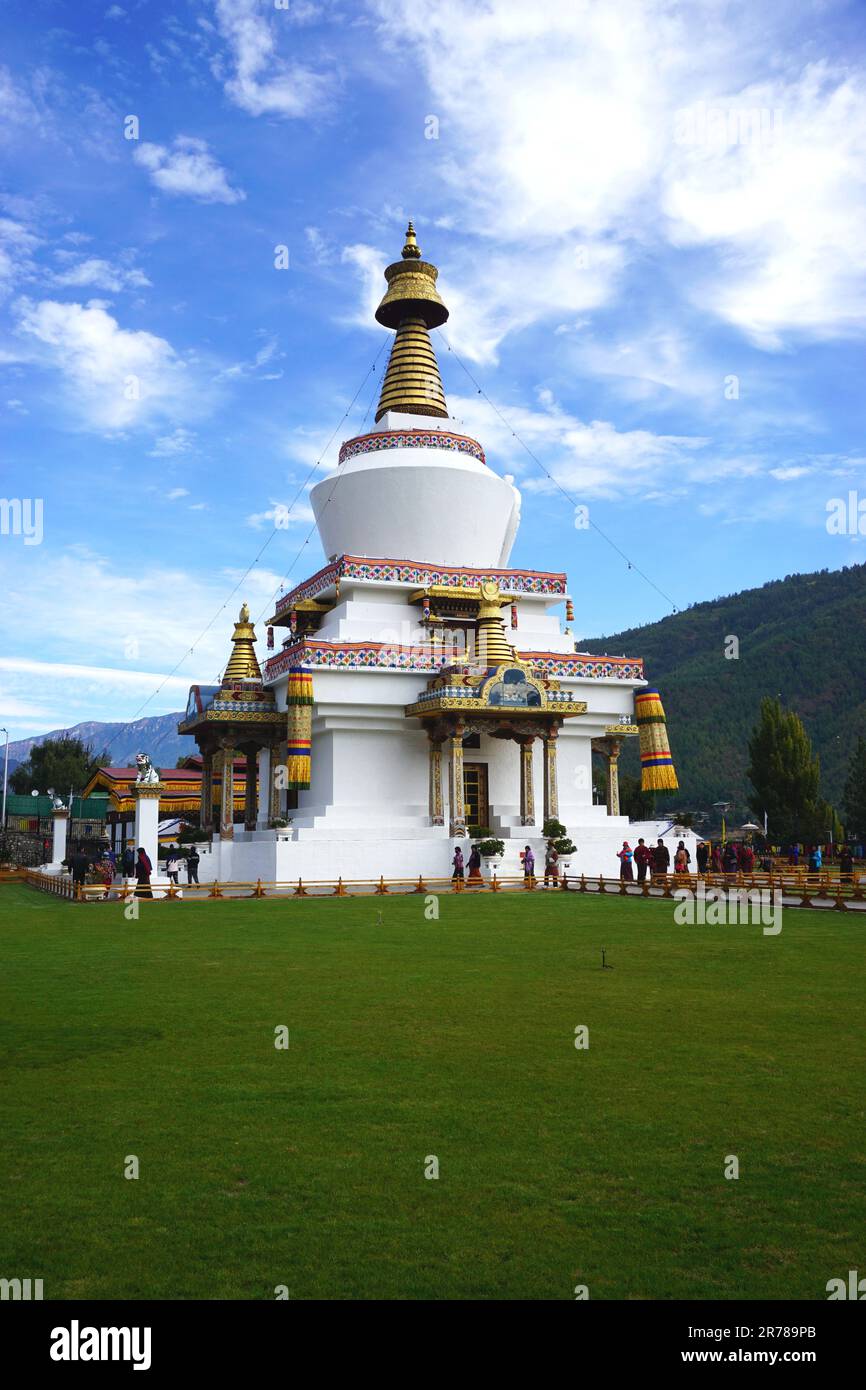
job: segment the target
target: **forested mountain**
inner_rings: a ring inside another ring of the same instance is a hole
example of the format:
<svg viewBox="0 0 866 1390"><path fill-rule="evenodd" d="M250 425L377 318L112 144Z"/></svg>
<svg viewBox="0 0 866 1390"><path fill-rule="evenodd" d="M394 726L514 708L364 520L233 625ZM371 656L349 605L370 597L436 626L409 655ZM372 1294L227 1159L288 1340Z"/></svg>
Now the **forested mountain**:
<svg viewBox="0 0 866 1390"><path fill-rule="evenodd" d="M729 799L744 805L750 790L746 776L749 736L756 722L762 696L778 697L801 716L821 762L821 794L838 806L850 754L860 734L866 734L866 565L857 565L837 571L790 576L757 588L694 606L648 626L630 629L604 638L578 641L581 651L642 656L648 681L659 688L667 716L670 741L680 783L680 793L659 805L704 810L715 801ZM637 740L629 740L621 761L624 772L638 771ZM738 657L725 656L734 647L731 638L737 638Z"/></svg>

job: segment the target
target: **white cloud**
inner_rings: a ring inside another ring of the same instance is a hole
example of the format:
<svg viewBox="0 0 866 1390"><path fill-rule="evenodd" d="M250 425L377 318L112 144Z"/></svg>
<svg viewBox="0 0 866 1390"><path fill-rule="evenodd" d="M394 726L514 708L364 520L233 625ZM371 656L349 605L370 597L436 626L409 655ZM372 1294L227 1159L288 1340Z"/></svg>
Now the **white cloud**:
<svg viewBox="0 0 866 1390"><path fill-rule="evenodd" d="M177 487L170 490L166 495L166 500L173 501L183 498L189 495L188 489Z"/></svg>
<svg viewBox="0 0 866 1390"><path fill-rule="evenodd" d="M65 287L80 287L91 286L113 292L117 292L126 289L149 287L152 283L143 272L136 268L130 268L96 257L90 257L64 271L55 274L53 278L56 284Z"/></svg>
<svg viewBox="0 0 866 1390"><path fill-rule="evenodd" d="M472 232L474 267L457 259L448 265L456 308L465 284L474 316L463 348L478 360L489 360L503 334L551 314L563 293L563 311L588 310L616 296L625 264L669 263L669 318L688 301L733 325L762 350L778 350L794 338L824 339L862 333L866 319L866 79L856 52L837 64L804 60L784 7L725 6L724 20L713 0L684 5L662 0L575 0L568 5L530 7L521 0L428 0L376 0L381 35L396 60L416 59L426 80L425 107L440 120L439 141L432 143L424 195L448 193L440 216L459 231ZM568 272L568 252L577 243L606 253L587 293ZM723 111L724 139L683 131L683 113ZM493 268L497 254L508 277L502 287ZM760 65L772 75L753 80ZM479 234L492 249L479 252Z"/></svg>
<svg viewBox="0 0 866 1390"><path fill-rule="evenodd" d="M277 115L289 118L303 117L324 108L330 94L332 84L324 75L300 63L283 60L277 54L273 27L255 0L216 0L216 13L220 32L230 49L234 74L225 84L225 92L234 103L253 116Z"/></svg>
<svg viewBox="0 0 866 1390"><path fill-rule="evenodd" d="M98 300L83 304L21 299L16 304L19 334L28 344L29 360L60 371L67 404L83 426L100 430L115 430L149 424L162 417L202 413L209 403L209 393L199 371L189 368L166 340L143 330L125 330Z"/></svg>
<svg viewBox="0 0 866 1390"><path fill-rule="evenodd" d="M195 441L195 434L182 427L178 427L171 434L158 437L149 453L150 457L160 458L173 457L191 452Z"/></svg>
<svg viewBox="0 0 866 1390"><path fill-rule="evenodd" d="M133 154L134 161L148 171L153 183L165 193L177 196L188 196L203 202L233 204L246 199L244 191L231 187L227 173L212 156L206 142L197 138L180 135L174 138L172 150L162 145L145 142L135 148Z"/></svg>
<svg viewBox="0 0 866 1390"><path fill-rule="evenodd" d="M298 526L310 527L315 519L312 507L307 503L295 500L294 505L290 502L276 502L272 500L270 508L262 512L252 514L247 517L247 524L255 529L262 529L266 524L272 528L287 529Z"/></svg>
<svg viewBox="0 0 866 1390"><path fill-rule="evenodd" d="M620 431L609 421L597 420L586 422L560 408L548 393L540 393L542 410L496 403L501 415L480 398L454 396L449 404L470 435L484 440L488 463L499 472L508 466L521 475L520 486L530 492L555 493L562 486L578 503L597 498L620 498L624 491L646 495L656 489L661 479L665 488L691 485L697 465L697 455L706 449L709 441L704 437L658 434L642 429ZM706 478L713 471L701 460L701 478ZM520 440L533 452L538 464L523 450ZM720 471L728 471L729 461L718 465Z"/></svg>

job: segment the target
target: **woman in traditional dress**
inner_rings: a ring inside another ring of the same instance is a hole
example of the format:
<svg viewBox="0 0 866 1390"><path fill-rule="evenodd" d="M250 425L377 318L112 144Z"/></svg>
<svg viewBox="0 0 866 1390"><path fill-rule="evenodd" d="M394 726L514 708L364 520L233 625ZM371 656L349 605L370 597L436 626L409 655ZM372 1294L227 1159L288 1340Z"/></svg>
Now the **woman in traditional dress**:
<svg viewBox="0 0 866 1390"><path fill-rule="evenodd" d="M547 843L545 855L544 874L544 888L548 887L551 880L554 888L558 887L558 860L559 856L554 842L551 838Z"/></svg>
<svg viewBox="0 0 866 1390"><path fill-rule="evenodd" d="M481 872L481 857L478 844L472 845L470 856L468 862L468 883L483 883Z"/></svg>
<svg viewBox="0 0 866 1390"><path fill-rule="evenodd" d="M689 852L685 847L684 842L680 840L675 854L674 869L675 874L689 874L689 869L690 857Z"/></svg>
<svg viewBox="0 0 866 1390"><path fill-rule="evenodd" d="M632 865L633 853L628 841L624 841L622 849L616 853L620 861L620 877L624 880L633 881L633 869Z"/></svg>
<svg viewBox="0 0 866 1390"><path fill-rule="evenodd" d="M137 859L135 869L136 884L135 897L148 898L154 897L150 886L150 876L152 872L152 864L144 848L139 846L137 853Z"/></svg>

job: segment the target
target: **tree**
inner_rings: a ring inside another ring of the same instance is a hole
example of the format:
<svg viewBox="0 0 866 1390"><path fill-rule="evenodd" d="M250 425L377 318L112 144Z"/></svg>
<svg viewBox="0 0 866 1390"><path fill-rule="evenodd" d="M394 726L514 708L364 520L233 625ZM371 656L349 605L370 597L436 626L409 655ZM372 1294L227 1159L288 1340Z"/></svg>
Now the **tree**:
<svg viewBox="0 0 866 1390"><path fill-rule="evenodd" d="M18 794L26 794L34 790L44 793L51 787L59 795L66 797L71 786L74 792L80 792L98 768L111 764L107 750L97 756L90 745L77 738L65 735L56 739L48 739L32 747L27 760L18 767L9 779L12 790Z"/></svg>
<svg viewBox="0 0 866 1390"><path fill-rule="evenodd" d="M619 792L620 814L628 816L630 820L637 821L652 819L654 814L655 793L642 791L640 777L624 774L619 777Z"/></svg>
<svg viewBox="0 0 866 1390"><path fill-rule="evenodd" d="M827 818L818 794L820 775L819 759L812 753L811 743L799 715L785 709L779 700L766 697L761 701L759 722L754 729L748 745L750 760L746 773L755 791L747 804L759 815L767 814L771 840L781 844L802 839L815 839L815 826Z"/></svg>
<svg viewBox="0 0 866 1390"><path fill-rule="evenodd" d="M866 838L866 739L861 735L851 756L842 799L842 808L847 824L848 835L857 835L861 840Z"/></svg>

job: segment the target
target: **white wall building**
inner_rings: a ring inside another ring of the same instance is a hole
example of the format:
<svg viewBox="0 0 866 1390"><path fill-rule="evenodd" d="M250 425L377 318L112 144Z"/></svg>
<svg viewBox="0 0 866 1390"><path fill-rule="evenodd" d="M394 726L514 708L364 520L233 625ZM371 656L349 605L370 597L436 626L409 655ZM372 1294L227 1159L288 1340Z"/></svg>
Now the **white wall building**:
<svg viewBox="0 0 866 1390"><path fill-rule="evenodd" d="M411 224L401 259L384 272L389 286L376 318L397 331L373 431L343 444L337 471L313 488L311 499L328 564L281 599L269 624L287 635L260 675L249 641L231 659L243 679L199 699L187 731L226 724L219 746L228 754L243 745L244 718L260 720L247 757L259 759L256 808L252 771L245 829L217 815L213 854L202 856L202 875L225 881L449 876L455 842L468 851L467 828L482 826L507 842L502 874L520 872L519 851L528 843L542 861L544 816L556 814L577 846L570 873L616 875L616 852L630 835L628 820L618 814L617 759L623 738L636 733L634 695L646 686L641 659L580 654L556 610L572 611L565 574L507 568L520 517L520 494L511 481L493 472L480 445L449 415L428 330L448 318L435 287L437 269L421 259ZM593 805L592 749L608 758L608 805ZM212 766L206 758L206 780L212 788Z"/></svg>

